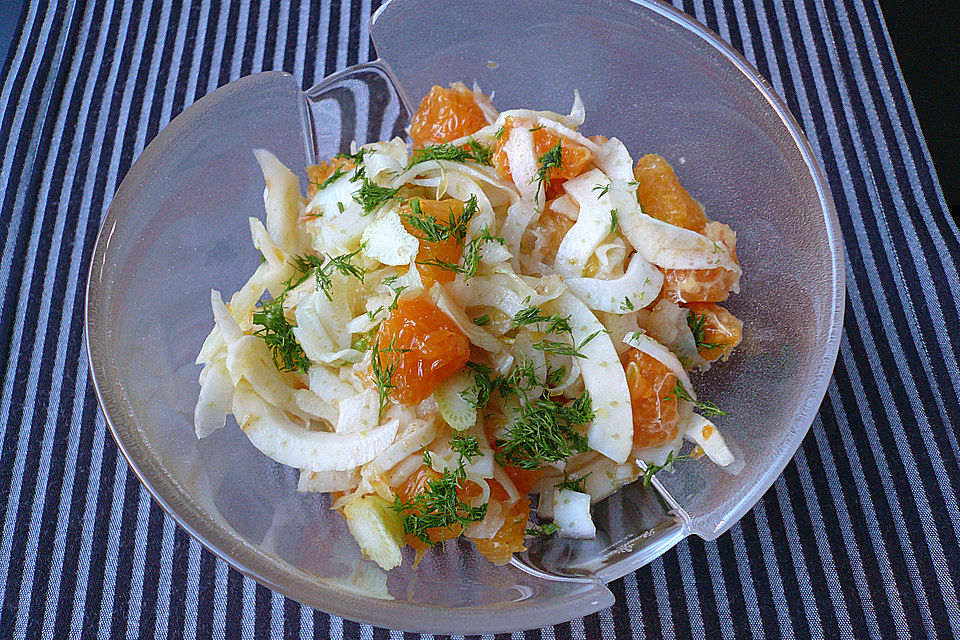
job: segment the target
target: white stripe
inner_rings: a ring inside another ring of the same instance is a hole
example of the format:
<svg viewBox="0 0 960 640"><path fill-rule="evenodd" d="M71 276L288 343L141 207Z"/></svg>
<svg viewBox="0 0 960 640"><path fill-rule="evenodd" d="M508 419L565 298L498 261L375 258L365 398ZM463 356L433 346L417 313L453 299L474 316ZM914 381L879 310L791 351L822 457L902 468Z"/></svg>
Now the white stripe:
<svg viewBox="0 0 960 640"><path fill-rule="evenodd" d="M235 39L232 64L230 78L231 81L236 79L243 75L242 66L242 61L247 37L250 12L249 0L243 0L239 9L239 21L234 30L235 35ZM234 0L228 0L226 4L235 3Z"/></svg>
<svg viewBox="0 0 960 640"><path fill-rule="evenodd" d="M256 618L255 588L257 583L245 576L241 576L242 585L241 594L242 602L241 635L241 640L253 640L255 628L253 622Z"/></svg>
<svg viewBox="0 0 960 640"><path fill-rule="evenodd" d="M0 114L6 114L16 83L16 79L25 58L28 41L34 28L40 3L32 2L26 4L26 12L20 36L15 42L11 42L12 51L8 51L8 56L12 56L10 62L7 73L0 88ZM21 89L16 92L17 99L26 99L25 91ZM24 78L40 80L35 74L26 74ZM42 55L43 51L42 47L34 50L34 56Z"/></svg>
<svg viewBox="0 0 960 640"><path fill-rule="evenodd" d="M306 51L309 22L309 17L312 3L301 3L299 9L298 30L294 58L294 68L292 72L299 81L302 88L308 88L307 81L305 74L305 67Z"/></svg>
<svg viewBox="0 0 960 640"><path fill-rule="evenodd" d="M187 80L187 87L184 93L184 107L188 107L194 102L198 100L198 81L202 57L213 56L213 51L209 50L206 42L207 32L207 27L210 23L211 2L200 0L200 11L198 19L190 70ZM211 49L217 45L216 40L210 48Z"/></svg>
<svg viewBox="0 0 960 640"><path fill-rule="evenodd" d="M285 622L284 610L285 608L285 600L282 595L274 591L270 591L271 634L271 637L284 638Z"/></svg>
<svg viewBox="0 0 960 640"><path fill-rule="evenodd" d="M793 576L787 575L787 579L795 577L798 587L798 591L811 629L822 628L822 624L809 574L810 569L807 565L807 559L799 542L801 534L787 491L786 482L782 479L773 485L774 492L778 501L784 528L784 532L793 562ZM802 457L802 450L799 450L794 458ZM805 496L808 501L812 500L812 496Z"/></svg>
<svg viewBox="0 0 960 640"><path fill-rule="evenodd" d="M226 625L228 586L228 568L225 562L216 557L215 562L213 609L213 618L211 627L212 637L216 640L225 640L226 636ZM229 640L236 640L232 638Z"/></svg>
<svg viewBox="0 0 960 640"><path fill-rule="evenodd" d="M313 640L314 636L314 629L313 610L305 606L300 606L300 636L301 640ZM391 639L393 636L391 632Z"/></svg>
<svg viewBox="0 0 960 640"><path fill-rule="evenodd" d="M720 562L720 557L716 542L705 542L705 556L710 577L717 608L718 621L722 635L726 639L735 639L735 632L732 622L732 616L730 602L723 577L723 569Z"/></svg>
<svg viewBox="0 0 960 640"><path fill-rule="evenodd" d="M89 577L93 543L93 534L97 505L103 488L100 484L106 426L102 412L98 411L94 423L94 434L85 501L86 508L83 515L81 541L78 551L79 560L77 572L76 591L71 616L71 636L80 633L84 626L84 614Z"/></svg>
<svg viewBox="0 0 960 640"><path fill-rule="evenodd" d="M720 37L727 43L732 45L731 35L729 25L727 20L725 7L723 2L712 2L716 14Z"/></svg>
<svg viewBox="0 0 960 640"><path fill-rule="evenodd" d="M142 102L135 106L140 115L136 138L133 149L134 156L139 155L143 148L149 116L157 91L156 84L159 66L165 44L162 34L166 34L169 27L171 8L167 2L162 2L159 22L156 27L158 35L153 44L147 75ZM104 595L101 607L101 632L106 631L108 638L110 634L110 616L113 606L113 596L117 575L117 551L114 546L118 543L111 528L108 550L108 557L112 559L104 576ZM122 145L116 144L110 166L110 171L115 177ZM141 56L141 64L138 68L131 67L127 86L141 74L145 63ZM115 515L118 528L120 513L111 513L111 527L113 527ZM122 140L124 135L118 126L116 141ZM125 476L129 471L125 463L120 475ZM129 100L124 100L127 110L134 107ZM121 122L127 121L121 108ZM141 20L141 30L146 31L143 20ZM132 96L132 89L123 95ZM125 462L121 455L117 460ZM115 187L106 193L113 193Z"/></svg>
<svg viewBox="0 0 960 640"><path fill-rule="evenodd" d="M687 610L687 617L693 637L705 638L705 628L703 614L701 610L697 592L698 591L688 542L684 540L675 547Z"/></svg>
<svg viewBox="0 0 960 640"><path fill-rule="evenodd" d="M157 588L157 595L155 629L156 637L166 637L171 605L172 586L172 562L174 542L174 532L176 525L172 518L163 513L163 535L160 550L159 574ZM145 529L137 532L137 535L146 536L147 532ZM178 591L174 596L178 599L182 597L182 592ZM147 495L143 499L150 499Z"/></svg>
<svg viewBox="0 0 960 640"><path fill-rule="evenodd" d="M783 586L781 573L777 564L776 553L772 545L773 535L769 526L765 509L762 500L753 507L757 531L757 537L761 545L765 568L769 581L771 592L771 596L774 602L779 625L783 638L794 638L794 630L788 609L784 606L787 602L787 597Z"/></svg>
<svg viewBox="0 0 960 640"><path fill-rule="evenodd" d="M658 558L650 564L654 585L654 589L661 626L662 634L664 638L673 638L676 634L676 630L673 623L672 610L669 599L669 587L666 581L665 568L664 562L662 558Z"/></svg>
<svg viewBox="0 0 960 640"><path fill-rule="evenodd" d="M363 62L370 61L372 54L370 45L369 19L372 12L371 6L372 6L371 0L361 0L360 20L358 50L358 62Z"/></svg>
<svg viewBox="0 0 960 640"><path fill-rule="evenodd" d="M186 585L184 627L184 640L195 640L197 635L199 599L200 563L202 552L200 544L191 537L189 541Z"/></svg>
<svg viewBox="0 0 960 640"><path fill-rule="evenodd" d="M747 550L742 528L739 524L731 528L732 545L737 564L738 571L744 597L744 606L753 637L758 638L763 638L764 634L756 588L751 568L751 558ZM753 560L759 564L763 559L757 558Z"/></svg>
<svg viewBox="0 0 960 640"><path fill-rule="evenodd" d="M338 30L337 66L337 70L343 70L347 65L347 59L349 39L351 3L341 3Z"/></svg>
<svg viewBox="0 0 960 640"><path fill-rule="evenodd" d="M126 618L126 637L134 637L139 634L140 619L142 612L142 600L145 575L146 555L146 543L148 536L149 517L151 504L150 498L146 494L145 488L141 485L139 493L137 517L134 532L134 544L133 565L131 575L129 605L130 609ZM149 553L155 553L152 548Z"/></svg>
<svg viewBox="0 0 960 640"><path fill-rule="evenodd" d="M255 44L251 64L251 73L256 73L266 69L265 56L266 35L268 28L268 21L270 5L269 0L262 0L259 7L259 14L256 32Z"/></svg>
<svg viewBox="0 0 960 640"><path fill-rule="evenodd" d="M118 564L122 516L126 499L126 489L128 468L122 455L117 454L115 462L110 513L106 528L107 539L105 560L103 569L104 575L99 614L98 639L104 640L112 637L112 617L115 592L114 587ZM97 499L102 501L106 496L102 492Z"/></svg>
<svg viewBox="0 0 960 640"><path fill-rule="evenodd" d="M285 2L280 2L277 22L278 26L273 59L271 68L279 70L284 70L291 73L293 69L285 69L285 62L286 52L289 46L290 34L289 35L290 9L289 3Z"/></svg>
<svg viewBox="0 0 960 640"><path fill-rule="evenodd" d="M635 571L624 576L624 588L626 600L626 605L629 617L628 622L631 633L631 637L635 640L639 640L645 636L644 629L645 631L646 622L643 617L643 613L639 597L639 588Z"/></svg>

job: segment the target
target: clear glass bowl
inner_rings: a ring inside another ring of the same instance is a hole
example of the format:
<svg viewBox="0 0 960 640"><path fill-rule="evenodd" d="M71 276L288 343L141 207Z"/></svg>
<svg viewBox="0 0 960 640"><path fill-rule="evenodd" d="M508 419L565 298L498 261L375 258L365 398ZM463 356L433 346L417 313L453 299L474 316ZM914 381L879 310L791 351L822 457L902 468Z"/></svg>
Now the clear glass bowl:
<svg viewBox="0 0 960 640"><path fill-rule="evenodd" d="M103 409L116 441L133 469L165 510L213 552L256 580L298 601L347 618L410 631L457 633L499 632L537 627L592 613L614 602L604 584L650 561L690 534L713 540L756 502L791 458L816 414L836 359L844 300L844 270L839 228L826 181L796 123L760 75L716 36L670 7L652 2L583 1L478 3L395 0L380 8L371 28L382 61L355 67L304 93L291 76L275 71L243 78L201 99L165 128L130 169L106 215L91 264L87 298L87 340L91 367ZM534 548L507 567L494 567L465 542L449 543L413 569L411 557L388 575L364 559L327 498L296 493L296 472L267 459L233 426L197 442L191 421L198 390L195 356L211 325L209 290L233 292L258 262L245 218L262 215L262 178L250 150L265 147L295 169L359 143L402 135L410 98L454 80L477 81L501 109L521 106L566 111L577 87L587 108L586 132L619 136L634 155L657 151L674 165L682 181L712 215L736 228L744 277L730 309L745 321L744 342L730 361L699 378L698 389L731 412L722 424L745 466L734 476L707 464L682 464L657 487L681 508L675 517L666 516L651 491L632 485L598 507L599 537L595 542Z"/></svg>

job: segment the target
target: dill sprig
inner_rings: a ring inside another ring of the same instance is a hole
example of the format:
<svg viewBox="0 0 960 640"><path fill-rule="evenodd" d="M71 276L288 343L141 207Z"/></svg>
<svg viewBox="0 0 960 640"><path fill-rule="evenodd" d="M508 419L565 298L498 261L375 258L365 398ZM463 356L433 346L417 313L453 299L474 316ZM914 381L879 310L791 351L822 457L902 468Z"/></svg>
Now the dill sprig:
<svg viewBox="0 0 960 640"><path fill-rule="evenodd" d="M684 459L693 459L688 455L675 455L673 451L668 453L667 457L662 465L647 464L642 477L644 486L650 486L654 474L655 474L665 468L672 467L673 462Z"/></svg>
<svg viewBox="0 0 960 640"><path fill-rule="evenodd" d="M537 181L538 185L535 198L538 198L541 190L549 179L551 169L561 168L562 164L562 151L561 142L558 141L557 144L538 158L539 167L535 178L530 182Z"/></svg>
<svg viewBox="0 0 960 640"><path fill-rule="evenodd" d="M383 410L389 402L389 394L395 387L393 380L398 364L395 360L384 365L381 353L394 353L401 354L411 351L407 348L400 348L396 346L397 335L394 335L386 348L381 348L378 339L374 338L370 344L371 354L371 368L376 386L378 391L379 401L378 420L382 418Z"/></svg>
<svg viewBox="0 0 960 640"><path fill-rule="evenodd" d="M363 175L361 187L353 196L354 201L361 205L365 213L369 214L387 201L396 198L399 188L383 187ZM356 175L360 175L359 170Z"/></svg>
<svg viewBox="0 0 960 640"><path fill-rule="evenodd" d="M492 150L471 138L467 143L466 148L447 143L428 145L414 151L409 166L411 167L417 164L431 160L442 160L463 163L471 160L480 164L491 165Z"/></svg>
<svg viewBox="0 0 960 640"><path fill-rule="evenodd" d="M610 211L611 219L611 234L615 234L619 228L618 215L618 209L614 209Z"/></svg>
<svg viewBox="0 0 960 640"><path fill-rule="evenodd" d="M346 160L352 161L358 165L362 162L363 156L371 151L371 149L361 148L354 154L348 153L339 153L334 156L334 158L340 158Z"/></svg>
<svg viewBox="0 0 960 640"><path fill-rule="evenodd" d="M456 435L451 440L451 449L458 454L461 467L462 469L463 464L471 462L473 458L481 455L481 452L478 438L476 436Z"/></svg>
<svg viewBox="0 0 960 640"><path fill-rule="evenodd" d="M514 317L514 323L518 326L523 326L533 324L549 323L546 329L540 329L542 333L571 333L572 329L570 325L570 316L557 314L548 315L544 314L540 308L536 306L530 306L518 312Z"/></svg>
<svg viewBox="0 0 960 640"><path fill-rule="evenodd" d="M457 532L457 527L461 529L484 518L488 509L488 504L473 507L459 499L457 492L462 483L462 463L457 473L445 468L442 477L428 480L426 488L405 503L397 495L393 508L401 517L405 533L416 537L431 547L436 543L429 536L430 530L444 528Z"/></svg>
<svg viewBox="0 0 960 640"><path fill-rule="evenodd" d="M598 198L606 195L609 191L611 184L609 181L608 183L604 185L598 184L592 189L599 192Z"/></svg>
<svg viewBox="0 0 960 640"><path fill-rule="evenodd" d="M532 344L533 348L549 353L574 357L579 358L586 358L581 349L585 346L603 331L598 330L586 338L578 345L574 340L573 344L557 341L544 339Z"/></svg>
<svg viewBox="0 0 960 640"><path fill-rule="evenodd" d="M591 403L589 392L585 391L579 397L565 404L558 403L545 396L522 403L517 410L502 439L497 440L500 450L494 458L502 466L513 466L524 469L536 469L545 463L565 460L576 452L583 452L589 449L587 438L575 428L589 423L595 416Z"/></svg>
<svg viewBox="0 0 960 640"><path fill-rule="evenodd" d="M677 380L672 391L667 395L674 394L678 401L683 401L692 402L697 409L705 416L727 416L727 412L721 409L714 403L697 400L695 400L686 388Z"/></svg>
<svg viewBox="0 0 960 640"><path fill-rule="evenodd" d="M309 359L293 333L294 325L286 318L283 304L284 295L266 303L253 313L253 323L261 326L252 333L263 339L271 353L274 363L278 370L283 371L307 373L311 364Z"/></svg>
<svg viewBox="0 0 960 640"><path fill-rule="evenodd" d="M467 361L466 366L473 372L474 382L474 386L460 394L461 399L467 402L476 409L483 409L487 404L492 394L497 390L498 384L497 380L493 375L493 369L487 365L471 361Z"/></svg>
<svg viewBox="0 0 960 640"><path fill-rule="evenodd" d="M423 213L419 198L414 198L409 201L411 214L400 213L400 217L413 227L421 234L420 239L432 242L442 242L451 237L455 238L459 244L463 244L470 220L478 213L478 202L475 195L471 195L469 199L464 203L462 213L457 217L454 207L450 207L448 220L444 222Z"/></svg>
<svg viewBox="0 0 960 640"><path fill-rule="evenodd" d="M487 313L477 317L473 319L473 323L477 326L485 326L489 325L491 321L491 317Z"/></svg>
<svg viewBox="0 0 960 640"><path fill-rule="evenodd" d="M533 536L547 536L552 535L559 530L559 526L552 522L541 525L535 525L526 529L526 535Z"/></svg>
<svg viewBox="0 0 960 640"><path fill-rule="evenodd" d="M327 178L320 182L315 184L317 191L321 191L338 180L347 173L342 166L332 172Z"/></svg>
<svg viewBox="0 0 960 640"><path fill-rule="evenodd" d="M625 296L624 300L620 306L622 311L634 311L634 306L632 302L629 297L630 296Z"/></svg>
<svg viewBox="0 0 960 640"><path fill-rule="evenodd" d="M720 348L721 345L706 341L706 332L705 323L707 318L706 314L699 315L690 310L687 316L687 323L693 335L697 350L706 349L710 350Z"/></svg>
<svg viewBox="0 0 960 640"><path fill-rule="evenodd" d="M466 280L474 276L479 266L482 245L488 242L493 242L503 246L505 242L504 238L492 235L487 227L484 227L465 247L462 260L463 266L463 273Z"/></svg>
<svg viewBox="0 0 960 640"><path fill-rule="evenodd" d="M590 472L579 478L573 479L569 478L565 472L564 474L564 479L555 485L555 487L558 491L563 490L567 490L582 493L586 493L585 483L587 479L591 474Z"/></svg>
<svg viewBox="0 0 960 640"><path fill-rule="evenodd" d="M294 275L284 283L286 290L292 289L302 283L311 275L315 277L317 286L329 300L333 300L330 291L332 284L331 274L336 271L348 277L354 277L363 282L366 270L350 261L360 253L359 249L353 252L334 257L327 255L299 255L294 258L292 263L295 270Z"/></svg>

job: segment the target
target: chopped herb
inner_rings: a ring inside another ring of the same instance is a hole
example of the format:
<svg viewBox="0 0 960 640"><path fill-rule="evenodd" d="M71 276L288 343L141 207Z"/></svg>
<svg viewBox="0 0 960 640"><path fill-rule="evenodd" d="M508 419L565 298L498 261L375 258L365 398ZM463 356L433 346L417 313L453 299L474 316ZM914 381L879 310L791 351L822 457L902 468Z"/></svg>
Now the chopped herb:
<svg viewBox="0 0 960 640"><path fill-rule="evenodd" d="M344 202L338 201L337 204L338 209L340 213L343 213L345 211L345 207L343 203Z"/></svg>
<svg viewBox="0 0 960 640"><path fill-rule="evenodd" d="M626 296L623 303L621 303L621 310L630 311L634 310L634 306L628 295Z"/></svg>
<svg viewBox="0 0 960 640"><path fill-rule="evenodd" d="M460 274L465 273L465 269L459 264L438 259L431 258L431 259L420 260L416 261L416 265L431 266L447 271Z"/></svg>
<svg viewBox="0 0 960 640"><path fill-rule="evenodd" d="M258 260L260 264L263 264L267 262L266 258L262 252L261 253L260 251Z"/></svg>
<svg viewBox="0 0 960 640"><path fill-rule="evenodd" d="M586 493L585 482L591 473L588 473L579 478L573 479L569 478L565 472L564 476L564 480L559 483L555 486L558 491L563 490L567 490L582 493Z"/></svg>
<svg viewBox="0 0 960 640"><path fill-rule="evenodd" d="M449 469L445 469L441 478L428 480L426 488L407 502L403 502L397 496L392 508L401 516L405 534L413 535L431 547L435 544L429 534L431 529L446 528L456 532L469 524L482 520L485 516L488 508L487 504L472 507L458 498L457 491L461 486L461 477Z"/></svg>
<svg viewBox="0 0 960 640"><path fill-rule="evenodd" d="M607 194L610 188L611 184L610 182L604 185L598 184L592 189L599 192L598 198L603 196Z"/></svg>
<svg viewBox="0 0 960 640"><path fill-rule="evenodd" d="M556 145L542 155L538 159L539 168L536 177L531 182L538 181L538 187L534 198L538 198L541 190L549 179L551 169L562 167L562 150L561 143L558 141Z"/></svg>
<svg viewBox="0 0 960 640"><path fill-rule="evenodd" d="M500 466L514 466L524 469L535 469L546 463L565 460L576 452L587 451L589 447L585 436L576 430L577 426L587 425L594 417L589 392L585 391L579 397L565 404L558 403L544 396L524 403L517 409L503 439L497 441L501 450L494 456Z"/></svg>
<svg viewBox="0 0 960 640"><path fill-rule="evenodd" d="M359 351L364 351L368 350L376 339L377 327L376 327L365 333L359 334L352 342L351 347Z"/></svg>
<svg viewBox="0 0 960 640"><path fill-rule="evenodd" d="M547 536L552 535L558 531L559 527L554 523L550 522L542 525L535 525L526 530L526 535L535 536Z"/></svg>
<svg viewBox="0 0 960 640"><path fill-rule="evenodd" d="M492 166L492 158L493 152L491 148L483 145L472 138L470 138L467 143L471 150L476 161L480 164Z"/></svg>
<svg viewBox="0 0 960 640"><path fill-rule="evenodd" d="M505 242L504 238L492 235L485 226L466 246L463 255L463 272L466 280L474 276L479 265L481 256L480 252L482 245L488 242L494 242L503 246Z"/></svg>
<svg viewBox="0 0 960 640"><path fill-rule="evenodd" d="M458 218L452 206L449 211L449 219L445 222L441 222L437 219L423 213L419 198L414 198L409 201L411 214L399 214L403 219L421 234L420 239L432 242L441 242L451 237L456 238L457 242L462 245L464 241L470 220L478 213L478 204L476 196L472 195L463 205L463 211Z"/></svg>
<svg viewBox="0 0 960 640"><path fill-rule="evenodd" d="M494 133L494 138L498 141L500 141L503 135L505 127L505 125L501 125L499 129Z"/></svg>
<svg viewBox="0 0 960 640"><path fill-rule="evenodd" d="M472 160L482 164L490 165L490 159L493 151L471 138L467 143L467 148L457 147L450 143L444 143L432 145L428 145L414 151L409 166L432 160L443 160L462 163Z"/></svg>
<svg viewBox="0 0 960 640"><path fill-rule="evenodd" d="M530 133L535 132L544 128L544 125L541 124L537 126L530 129Z"/></svg>
<svg viewBox="0 0 960 640"><path fill-rule="evenodd" d="M684 455L676 456L673 451L668 453L667 457L662 465L647 464L642 476L644 486L650 486L654 474L668 467L672 467L672 465L675 461L683 459L690 459L690 455Z"/></svg>
<svg viewBox="0 0 960 640"><path fill-rule="evenodd" d="M471 462L473 458L481 455L481 452L477 436L456 435L451 440L451 449L458 454L461 466L465 463Z"/></svg>
<svg viewBox="0 0 960 640"><path fill-rule="evenodd" d="M304 259L303 265L297 266L298 270L305 266L310 266L298 283L306 279L311 273L315 276L318 288L323 291L328 300L332 300L330 289L332 285L331 275L335 270L348 277L354 277L364 282L365 270L361 267L352 263L352 259L360 253L359 249L353 252L334 257L326 256L326 262L323 261L323 257L313 256L296 257L295 261Z"/></svg>
<svg viewBox="0 0 960 640"><path fill-rule="evenodd" d="M602 330L598 330L586 338L578 345L575 343L572 345L562 342L550 340L542 340L531 345L536 349L549 353L580 358L586 358L580 350L602 332Z"/></svg>
<svg viewBox="0 0 960 640"><path fill-rule="evenodd" d="M382 416L383 410L389 401L389 394L395 387L393 379L397 366L396 361L385 365L381 358L381 353L396 353L401 354L411 350L395 346L397 337L395 334L386 348L381 348L376 338L371 343L371 367L379 397L378 421Z"/></svg>
<svg viewBox="0 0 960 640"><path fill-rule="evenodd" d="M713 403L694 399L687 389L678 380L675 384L674 388L668 395L671 393L675 395L678 401L685 401L692 402L697 409L705 416L727 416L727 412L721 409Z"/></svg>
<svg viewBox="0 0 960 640"><path fill-rule="evenodd" d="M474 386L460 394L461 399L467 402L476 409L482 409L489 401L490 397L497 387L498 383L494 378L492 368L485 364L468 361L465 366L472 371L474 378Z"/></svg>
<svg viewBox="0 0 960 640"><path fill-rule="evenodd" d="M305 373L309 370L311 363L292 331L294 326L286 318L283 305L284 294L279 297L265 304L253 313L253 324L261 326L252 333L262 338L269 349L274 363L278 370Z"/></svg>
<svg viewBox="0 0 960 640"><path fill-rule="evenodd" d="M490 316L487 314L485 314L473 319L473 323L477 326L486 326L490 324L491 320Z"/></svg>
<svg viewBox="0 0 960 640"><path fill-rule="evenodd" d="M549 369L547 373L545 382L548 387L554 387L560 383L567 375L566 367L562 366L555 369Z"/></svg>
<svg viewBox="0 0 960 640"><path fill-rule="evenodd" d="M364 155L372 151L371 149L361 148L354 154L346 153L339 153L334 156L334 158L340 158L352 161L357 164L361 163Z"/></svg>
<svg viewBox="0 0 960 640"><path fill-rule="evenodd" d="M570 316L557 314L549 315L545 315L538 306L532 306L519 311L514 317L514 323L518 326L523 326L532 324L549 323L546 329L541 331L543 333L571 333Z"/></svg>
<svg viewBox="0 0 960 640"><path fill-rule="evenodd" d="M360 189L354 194L353 199L363 208L364 212L368 214L372 212L388 200L396 198L399 188L382 187L369 178L363 177Z"/></svg>
<svg viewBox="0 0 960 640"><path fill-rule="evenodd" d="M611 219L611 234L615 234L619 228L618 219L618 210L614 209L610 211Z"/></svg>
<svg viewBox="0 0 960 640"><path fill-rule="evenodd" d="M706 335L705 322L707 318L706 314L699 315L690 310L687 317L687 323L692 332L697 350L705 349L709 350L721 348L721 345L714 343L706 342Z"/></svg>
<svg viewBox="0 0 960 640"><path fill-rule="evenodd" d="M316 183L316 188L318 192L324 189L341 178L341 177L347 173L342 166L333 171L326 179L319 183Z"/></svg>

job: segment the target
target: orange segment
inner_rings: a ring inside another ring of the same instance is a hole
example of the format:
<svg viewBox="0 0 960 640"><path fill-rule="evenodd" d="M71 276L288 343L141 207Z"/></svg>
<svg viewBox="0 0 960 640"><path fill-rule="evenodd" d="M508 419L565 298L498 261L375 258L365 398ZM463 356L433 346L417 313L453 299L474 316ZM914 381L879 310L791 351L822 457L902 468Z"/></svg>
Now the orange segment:
<svg viewBox="0 0 960 640"><path fill-rule="evenodd" d="M504 145L515 128L524 127L532 130L535 157L538 159L551 150L557 143L561 143L561 159L559 167L550 169L548 173L549 182L547 186L546 194L548 199L555 198L560 192L558 187L565 181L581 174L593 158L593 153L584 146L559 137L555 132L545 128L535 128L530 121L508 116L505 120L502 134L495 146L494 163L501 177L513 180L508 158L503 150Z"/></svg>
<svg viewBox="0 0 960 640"><path fill-rule="evenodd" d="M530 228L521 241L521 253L527 255L540 248L543 262L548 263L553 262L562 239L573 225L574 221L551 209L552 199L546 203L538 222Z"/></svg>
<svg viewBox="0 0 960 640"><path fill-rule="evenodd" d="M391 381L394 387L389 393L391 400L408 405L416 405L423 401L448 377L465 365L469 357L469 340L445 314L426 298L400 299L397 307L381 325L377 334L377 345L383 370L395 367Z"/></svg>
<svg viewBox="0 0 960 640"><path fill-rule="evenodd" d="M668 223L701 233L708 220L701 205L681 186L673 169L665 159L656 154L650 154L640 158L634 170L634 175L637 182L638 199L644 213Z"/></svg>
<svg viewBox="0 0 960 640"><path fill-rule="evenodd" d="M462 86L449 88L434 86L421 102L411 122L410 133L414 148L451 141L474 133L487 124L485 116L477 104L471 91Z"/></svg>
<svg viewBox="0 0 960 640"><path fill-rule="evenodd" d="M632 405L634 432L633 440L635 446L640 448L659 445L669 441L676 437L678 429L678 402L674 390L677 379L667 367L654 358L634 348L630 348L620 358L625 369Z"/></svg>
<svg viewBox="0 0 960 640"><path fill-rule="evenodd" d="M453 236L437 242L426 239L423 232L412 226L404 216L415 216L410 204L406 202L401 207L400 214L402 223L407 231L419 239L420 246L417 256L417 262L433 260L459 264L463 251L463 245ZM448 223L452 212L456 220L463 215L463 203L453 199L441 201L419 199L419 205L422 216L432 218L444 224ZM424 288L428 290L433 282L447 283L453 280L456 274L452 271L438 266L427 264L418 264L417 267L424 283Z"/></svg>
<svg viewBox="0 0 960 640"><path fill-rule="evenodd" d="M523 543L529 518L529 500L525 497L521 497L510 509L505 515L505 522L491 538L473 540L479 552L494 564L503 565L508 562L515 552L523 551L525 547ZM491 485L496 481L490 481Z"/></svg>
<svg viewBox="0 0 960 640"><path fill-rule="evenodd" d="M664 274L664 284L660 295L675 302L718 302L728 299L731 288L738 282L739 277L737 273L720 267L710 269L661 269ZM736 235L726 224L710 221L701 232L708 238L727 247L736 262Z"/></svg>
<svg viewBox="0 0 960 640"><path fill-rule="evenodd" d="M316 165L308 166L306 169L309 181L307 189L307 199L311 200L318 190L318 186L331 176L338 169L345 172L355 168L357 164L354 160L340 156L336 156L328 161L323 161Z"/></svg>
<svg viewBox="0 0 960 640"><path fill-rule="evenodd" d="M698 350L701 357L705 360L713 362L721 358L726 359L741 341L742 335L742 321L725 309L714 303L691 303L686 305L695 315L703 317L703 327L704 331L703 342L717 346L713 348L702 348Z"/></svg>

